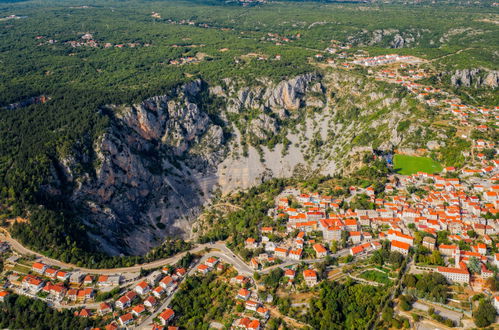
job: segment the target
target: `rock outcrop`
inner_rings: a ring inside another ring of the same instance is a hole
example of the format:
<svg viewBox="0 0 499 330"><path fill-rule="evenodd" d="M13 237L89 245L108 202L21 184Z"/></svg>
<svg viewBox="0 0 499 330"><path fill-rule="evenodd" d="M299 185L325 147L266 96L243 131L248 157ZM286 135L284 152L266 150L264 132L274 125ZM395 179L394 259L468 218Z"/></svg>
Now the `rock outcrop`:
<svg viewBox="0 0 499 330"><path fill-rule="evenodd" d="M473 87L477 88L481 87L496 88L499 86L499 71L492 71L474 68L475 69L469 69L457 70L454 72L450 73L450 81L453 86L460 87Z"/></svg>
<svg viewBox="0 0 499 330"><path fill-rule="evenodd" d="M216 194L250 187L272 177L286 177L296 174L297 168L308 174L313 173L334 174L341 163L350 162L351 150L374 147L391 148L401 142L404 136L397 129L398 122L408 117L407 106L394 95L375 92L375 84L347 73L334 73L324 77L316 73L309 73L276 83L263 79L249 86L227 78L222 86L209 86L201 80L194 81L134 105L109 105L100 110L109 117L109 126L105 133L94 142L92 151L75 147L72 153L54 164L53 179L44 189L51 194L62 193L62 186L73 187L67 192L72 203L81 209L82 220L90 229L90 236L101 243L102 248L110 254L140 254L161 243L166 236L190 236L192 222L203 206ZM364 118L380 117L375 122Z"/></svg>

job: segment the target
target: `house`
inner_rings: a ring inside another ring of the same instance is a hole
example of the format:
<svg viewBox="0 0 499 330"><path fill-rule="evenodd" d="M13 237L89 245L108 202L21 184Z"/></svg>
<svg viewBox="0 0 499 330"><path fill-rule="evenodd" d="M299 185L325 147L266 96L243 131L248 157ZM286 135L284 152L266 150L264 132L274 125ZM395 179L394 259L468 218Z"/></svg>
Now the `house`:
<svg viewBox="0 0 499 330"><path fill-rule="evenodd" d="M99 286L109 286L109 284L110 284L108 280L109 280L109 277L106 275L102 275L98 277L97 284Z"/></svg>
<svg viewBox="0 0 499 330"><path fill-rule="evenodd" d="M359 245L360 246L355 246L351 248L350 249L350 254L353 256L357 255L363 252L364 252L364 251L363 247Z"/></svg>
<svg viewBox="0 0 499 330"><path fill-rule="evenodd" d="M275 256L279 258L286 258L287 256L287 254L288 250L283 248L280 248L276 247L274 253L275 251Z"/></svg>
<svg viewBox="0 0 499 330"><path fill-rule="evenodd" d="M39 273L39 274L43 275L48 267L48 266L44 264L39 262L35 262L32 266L32 270L35 272Z"/></svg>
<svg viewBox="0 0 499 330"><path fill-rule="evenodd" d="M317 274L314 270L308 269L303 271L303 276L307 285L309 286L313 286L317 284Z"/></svg>
<svg viewBox="0 0 499 330"><path fill-rule="evenodd" d="M349 235L350 239L351 240L353 244L357 244L361 242L362 239L361 232L357 231L352 231L348 233L350 234Z"/></svg>
<svg viewBox="0 0 499 330"><path fill-rule="evenodd" d="M288 258L294 260L300 260L303 250L298 248L299 249L291 250L289 251Z"/></svg>
<svg viewBox="0 0 499 330"><path fill-rule="evenodd" d="M92 316L92 314L90 310L86 308L82 308L84 309L81 309L77 316L82 317L88 317Z"/></svg>
<svg viewBox="0 0 499 330"><path fill-rule="evenodd" d="M268 309L263 307L258 307L256 311L260 316L261 317L265 319L269 317L270 314Z"/></svg>
<svg viewBox="0 0 499 330"><path fill-rule="evenodd" d="M66 272L62 271L58 271L56 275L56 278L60 281L66 281L70 276L70 274Z"/></svg>
<svg viewBox="0 0 499 330"><path fill-rule="evenodd" d="M68 289L67 295L68 299L72 301L76 301L77 300L77 296L78 290L74 289L70 289L69 291Z"/></svg>
<svg viewBox="0 0 499 330"><path fill-rule="evenodd" d="M121 325L124 326L128 325L129 324L133 321L133 315L131 313L127 313L121 316L120 316L118 320Z"/></svg>
<svg viewBox="0 0 499 330"><path fill-rule="evenodd" d="M495 308L498 314L499 314L499 296L495 296L493 302Z"/></svg>
<svg viewBox="0 0 499 330"><path fill-rule="evenodd" d="M317 258L322 258L326 256L327 255L327 251L323 245L317 243L313 245L313 248L316 254Z"/></svg>
<svg viewBox="0 0 499 330"><path fill-rule="evenodd" d="M94 279L91 275L86 275L83 280L83 284L86 285L91 285L93 283Z"/></svg>
<svg viewBox="0 0 499 330"><path fill-rule="evenodd" d="M255 239L250 237L251 238L246 239L245 244L245 248L248 249L255 249L259 246L258 245Z"/></svg>
<svg viewBox="0 0 499 330"><path fill-rule="evenodd" d="M11 294L7 291L0 291L0 301L3 301L1 302L5 301L5 298L9 296L7 295Z"/></svg>
<svg viewBox="0 0 499 330"><path fill-rule="evenodd" d="M260 304L258 302L251 300L247 300L245 304L245 308L252 311L256 311Z"/></svg>
<svg viewBox="0 0 499 330"><path fill-rule="evenodd" d="M477 252L481 254L482 255L486 255L487 253L487 248L485 244L483 243L478 243L477 246Z"/></svg>
<svg viewBox="0 0 499 330"><path fill-rule="evenodd" d="M249 290L242 288L238 291L236 298L238 299L245 300L245 301L248 300L251 294L251 292Z"/></svg>
<svg viewBox="0 0 499 330"><path fill-rule="evenodd" d="M148 293L150 290L150 288L146 281L142 281L136 285L135 288L135 292L136 292L140 295L144 295Z"/></svg>
<svg viewBox="0 0 499 330"><path fill-rule="evenodd" d="M86 288L83 290L85 297L85 299L92 299L94 296L95 292L93 288Z"/></svg>
<svg viewBox="0 0 499 330"><path fill-rule="evenodd" d="M115 303L116 308L123 309L124 309L130 306L131 302L131 300L125 295L124 295L118 299Z"/></svg>
<svg viewBox="0 0 499 330"><path fill-rule="evenodd" d="M197 272L198 272L204 275L208 273L210 269L209 268L207 265L203 264L202 264L197 267Z"/></svg>
<svg viewBox="0 0 499 330"><path fill-rule="evenodd" d="M152 293L156 298L161 299L162 296L166 293L166 289L160 285L152 290Z"/></svg>
<svg viewBox="0 0 499 330"><path fill-rule="evenodd" d="M44 275L47 277L52 278L50 279L54 279L56 278L57 270L52 268L47 268L45 271Z"/></svg>
<svg viewBox="0 0 499 330"><path fill-rule="evenodd" d="M79 272L73 272L72 274L71 272L70 278L69 280L71 284L75 284L76 285L80 284L84 277L84 274L83 274Z"/></svg>
<svg viewBox="0 0 499 330"><path fill-rule="evenodd" d="M145 310L145 306L143 304L139 304L139 305L133 307L132 310L132 314L136 317L140 316Z"/></svg>
<svg viewBox="0 0 499 330"><path fill-rule="evenodd" d="M152 308L157 305L157 301L155 297L151 296L150 296L144 300L144 305L148 308Z"/></svg>
<svg viewBox="0 0 499 330"><path fill-rule="evenodd" d="M403 255L407 255L409 252L410 246L408 243L402 242L395 240L394 239L391 243L391 251L396 251L402 253Z"/></svg>
<svg viewBox="0 0 499 330"><path fill-rule="evenodd" d="M450 245L440 244L439 247L439 251L442 255L447 256L454 256L457 251L459 251L459 247L455 245Z"/></svg>
<svg viewBox="0 0 499 330"><path fill-rule="evenodd" d="M290 281L294 280L296 272L294 270L290 269L286 269L285 273L284 271L284 276L289 278Z"/></svg>
<svg viewBox="0 0 499 330"><path fill-rule="evenodd" d="M423 238L422 244L423 246L432 251L435 249L435 245L436 241L434 238L427 236Z"/></svg>
<svg viewBox="0 0 499 330"><path fill-rule="evenodd" d="M218 262L219 260L217 258L212 257L208 258L205 262L205 264L209 267L214 268Z"/></svg>
<svg viewBox="0 0 499 330"><path fill-rule="evenodd" d="M98 311L100 315L104 315L109 313L112 312L112 308L110 304L104 302L100 304L99 307Z"/></svg>
<svg viewBox="0 0 499 330"><path fill-rule="evenodd" d="M162 324L162 325L166 325L167 323L173 319L175 314L173 310L169 308L167 308L159 315L158 319L159 318Z"/></svg>

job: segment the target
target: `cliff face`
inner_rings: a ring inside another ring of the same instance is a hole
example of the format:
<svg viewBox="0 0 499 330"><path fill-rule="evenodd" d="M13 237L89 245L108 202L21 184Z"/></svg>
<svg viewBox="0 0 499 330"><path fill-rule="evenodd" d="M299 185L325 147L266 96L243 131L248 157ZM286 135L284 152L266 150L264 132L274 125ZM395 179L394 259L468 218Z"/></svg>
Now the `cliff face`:
<svg viewBox="0 0 499 330"><path fill-rule="evenodd" d="M458 87L473 87L477 88L482 87L495 88L499 86L499 71L492 71L476 69L464 69L462 70L457 70L450 74L450 80L452 85Z"/></svg>
<svg viewBox="0 0 499 330"><path fill-rule="evenodd" d="M263 79L249 86L227 79L222 86L210 86L198 80L177 88L164 95L150 98L132 106L109 105L101 111L110 117L109 129L93 144L93 150L85 152L78 150L60 160L50 190L53 194L66 181L72 188L69 193L71 201L81 209L82 219L91 230L89 235L101 243L103 250L112 254L127 253L134 254L143 253L162 242L166 236L191 236L192 222L203 206L217 193L247 188L271 177L285 177L301 172L331 174L336 172L339 164L343 165L355 149L369 147L372 140L364 144L357 141L359 135L369 131L373 140L381 136L385 147L389 148L400 143L402 138L395 128L400 120L408 117L408 109L401 100L382 92L370 92L375 88L374 84L341 72L323 77L317 74L306 74L276 84ZM264 142L278 136L287 142L266 146ZM91 170L81 171L81 163L91 164ZM374 116L377 120L365 120Z"/></svg>

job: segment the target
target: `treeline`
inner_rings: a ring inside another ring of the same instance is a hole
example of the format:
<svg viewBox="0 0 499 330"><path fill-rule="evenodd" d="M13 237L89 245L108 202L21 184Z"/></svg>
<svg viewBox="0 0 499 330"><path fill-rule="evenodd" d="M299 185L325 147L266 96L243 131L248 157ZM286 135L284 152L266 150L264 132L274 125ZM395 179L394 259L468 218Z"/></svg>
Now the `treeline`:
<svg viewBox="0 0 499 330"><path fill-rule="evenodd" d="M169 257L180 252L188 250L192 248L192 243L177 239L168 240L161 245L153 249L144 256L110 256L99 251L97 245L92 245L92 241L88 237L84 226L66 217L60 212L51 211L43 208L39 208L32 211L29 218L30 223L15 223L12 228L11 233L15 237L24 245L33 249L49 257L69 263L74 264L79 267L98 268L110 268L127 267Z"/></svg>
<svg viewBox="0 0 499 330"><path fill-rule="evenodd" d="M44 302L38 299L32 299L25 296L19 296L13 293L7 297L3 303L0 303L0 328L7 329L20 329L61 330L76 329L80 330L86 328L98 326L100 321L99 319L75 317L70 309L63 309L61 312L51 308Z"/></svg>

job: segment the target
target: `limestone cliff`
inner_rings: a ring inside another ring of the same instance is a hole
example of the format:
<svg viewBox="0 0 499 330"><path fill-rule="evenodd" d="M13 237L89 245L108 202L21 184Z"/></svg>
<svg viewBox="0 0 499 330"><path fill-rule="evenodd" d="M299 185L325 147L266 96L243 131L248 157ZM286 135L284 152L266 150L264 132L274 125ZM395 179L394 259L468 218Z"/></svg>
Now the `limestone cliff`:
<svg viewBox="0 0 499 330"><path fill-rule="evenodd" d="M109 105L101 109L102 114L110 117L108 130L93 143L93 150L76 150L59 161L53 174L52 191L65 183L72 188L67 192L73 204L81 209L81 219L90 229L90 236L100 242L104 250L112 254L126 253L133 254L143 253L162 242L169 235L190 237L192 223L201 208L217 194L249 187L269 178L290 176L297 172L332 174L349 164L350 155L363 148L391 148L400 144L413 130L403 133L396 129L399 121L410 117L410 108L396 91L383 91L375 82L345 72L334 72L323 75L313 72L276 83L262 79L251 84L227 79L220 85L209 86L206 82L196 80L134 105ZM82 170L83 163L92 169Z"/></svg>

